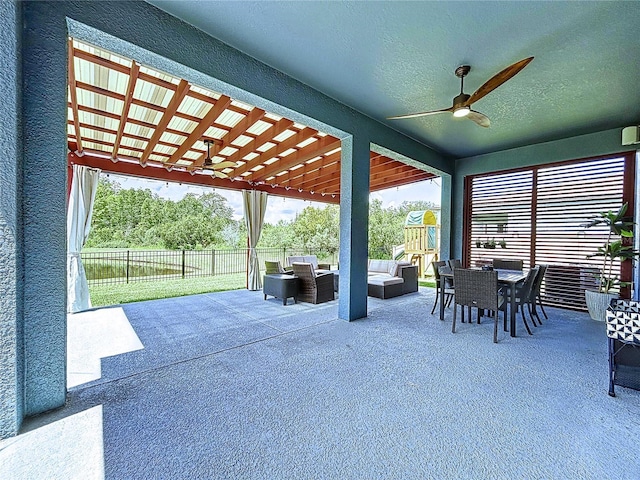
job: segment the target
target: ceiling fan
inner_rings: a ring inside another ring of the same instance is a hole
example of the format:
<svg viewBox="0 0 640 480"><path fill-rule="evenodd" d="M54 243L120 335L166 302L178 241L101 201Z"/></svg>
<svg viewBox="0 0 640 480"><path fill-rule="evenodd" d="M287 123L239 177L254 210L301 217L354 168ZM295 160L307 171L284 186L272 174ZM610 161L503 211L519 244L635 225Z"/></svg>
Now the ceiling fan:
<svg viewBox="0 0 640 480"><path fill-rule="evenodd" d="M469 65L463 65L458 67L455 71L455 75L461 79L461 85L460 94L454 97L452 106L445 109L388 117L386 118L390 120L412 118L442 113L448 112L452 112L454 117L464 117L473 121L477 124L483 127L490 127L490 121L488 117L481 113L471 109L471 105L479 100L517 74L532 61L534 57L529 57L515 63L504 69L495 75L486 82L471 95L463 93L464 78L469 72L471 68Z"/></svg>
<svg viewBox="0 0 640 480"><path fill-rule="evenodd" d="M214 176L221 178L228 178L228 174L218 171L223 169L236 166L236 162L225 161L214 163L210 155L210 146L216 142L212 139L202 139L203 143L207 146L207 155L205 159L201 168L204 170L211 170Z"/></svg>

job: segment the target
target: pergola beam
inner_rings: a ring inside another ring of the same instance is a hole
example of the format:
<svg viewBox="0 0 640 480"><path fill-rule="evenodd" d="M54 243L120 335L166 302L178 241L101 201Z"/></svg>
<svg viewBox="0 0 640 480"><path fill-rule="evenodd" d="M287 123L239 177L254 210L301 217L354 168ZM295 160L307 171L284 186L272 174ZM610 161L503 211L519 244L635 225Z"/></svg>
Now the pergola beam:
<svg viewBox="0 0 640 480"><path fill-rule="evenodd" d="M256 181L263 180L277 173L288 169L296 165L301 164L317 156L321 156L330 151L340 147L340 140L328 135L302 148L296 152L286 156L279 160L266 166L248 176L248 180Z"/></svg>
<svg viewBox="0 0 640 480"><path fill-rule="evenodd" d="M148 142L140 159L140 163L143 167L145 165L149 157L154 150L160 138L182 102L183 99L189 89L189 83L185 80L181 80L177 90L169 103L160 121L154 130L154 132Z"/></svg>
<svg viewBox="0 0 640 480"><path fill-rule="evenodd" d="M68 65L68 80L69 84L71 108L72 108L75 133L76 138L77 150L81 154L83 150L82 145L82 135L80 129L78 111L77 90L76 92L77 84L75 76L74 51L73 40L69 38L68 43L69 48Z"/></svg>
<svg viewBox="0 0 640 480"><path fill-rule="evenodd" d="M127 88L127 92L125 96L125 101L123 106L118 129L116 133L116 137L114 142L114 146L112 154L112 158L115 159L117 155L123 135L129 112L140 68L136 62L132 62L131 68L129 74L129 79Z"/></svg>
<svg viewBox="0 0 640 480"><path fill-rule="evenodd" d="M312 137L318 133L315 129L307 127L292 135L284 141L277 143L272 147L234 170L234 176L239 176L248 171L254 168L292 148L304 141Z"/></svg>
<svg viewBox="0 0 640 480"><path fill-rule="evenodd" d="M101 169L103 172L164 181L179 182L179 183L241 191L239 190L251 189L264 191L270 194L290 198L335 204L339 204L339 195L314 195L306 191L300 192L282 187L273 187L269 185L251 185L247 182L230 179L217 178L211 175L192 174L184 170L173 169L170 173L164 168L152 167L150 161L146 169L135 161L126 161L110 162L108 156L103 157L86 152L81 157L71 151L68 155L68 165L78 164Z"/></svg>

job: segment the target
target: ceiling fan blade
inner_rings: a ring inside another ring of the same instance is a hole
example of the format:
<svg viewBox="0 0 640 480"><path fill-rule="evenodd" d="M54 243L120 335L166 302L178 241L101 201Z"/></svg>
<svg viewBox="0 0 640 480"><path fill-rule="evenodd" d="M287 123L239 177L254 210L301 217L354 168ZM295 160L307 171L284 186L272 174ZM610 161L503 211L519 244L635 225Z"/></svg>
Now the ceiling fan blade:
<svg viewBox="0 0 640 480"><path fill-rule="evenodd" d="M213 169L219 170L232 167L236 168L236 162L228 161L221 161L223 162L215 163L212 165L208 166L208 168Z"/></svg>
<svg viewBox="0 0 640 480"><path fill-rule="evenodd" d="M229 178L227 174L214 170L212 172L214 176L218 178L222 178L224 179Z"/></svg>
<svg viewBox="0 0 640 480"><path fill-rule="evenodd" d="M431 115L436 114L448 112L452 112L454 107L450 107L446 109L430 111L410 114L396 116L388 117L386 118L392 120L399 119L403 119L412 118Z"/></svg>
<svg viewBox="0 0 640 480"><path fill-rule="evenodd" d="M496 74L475 91L465 103L466 105L470 105L476 102L514 76L518 73L532 61L534 57L529 57L513 64Z"/></svg>
<svg viewBox="0 0 640 480"><path fill-rule="evenodd" d="M471 111L466 115L465 119L466 118L473 121L480 126L486 128L490 127L490 120L488 117L481 113L473 110L469 110Z"/></svg>

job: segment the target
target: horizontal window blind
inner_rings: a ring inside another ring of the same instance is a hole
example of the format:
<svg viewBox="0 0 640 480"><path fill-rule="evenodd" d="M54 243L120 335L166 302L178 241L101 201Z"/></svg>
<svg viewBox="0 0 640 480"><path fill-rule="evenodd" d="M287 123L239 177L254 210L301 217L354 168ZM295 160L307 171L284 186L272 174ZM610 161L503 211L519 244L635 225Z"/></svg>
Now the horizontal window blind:
<svg viewBox="0 0 640 480"><path fill-rule="evenodd" d="M533 264L549 264L542 291L544 302L561 306L585 309L584 289L597 287L596 276L602 265L603 257L588 257L607 241L608 229L604 227L583 228L591 217L602 211L616 210L624 203L625 157L568 162L545 167L536 167L519 171L471 177L467 183L468 213L465 244L465 258L470 267L491 264L493 258L522 259L526 268ZM614 274L620 274L619 261L614 267Z"/></svg>
<svg viewBox="0 0 640 480"><path fill-rule="evenodd" d="M618 209L623 204L624 157L575 163L539 169L537 173L537 201L535 259L536 264L549 264L544 284L543 297L545 302L581 308L585 307L584 290L597 288L597 274L600 270L603 257L588 257L606 242L608 231L606 227L584 228L584 224L599 212ZM620 263L614 264L614 274L620 274Z"/></svg>
<svg viewBox="0 0 640 480"><path fill-rule="evenodd" d="M527 268L531 242L531 209L533 174L530 170L518 172L473 178L471 189L471 195L470 266L491 265L494 258L509 259L524 259Z"/></svg>

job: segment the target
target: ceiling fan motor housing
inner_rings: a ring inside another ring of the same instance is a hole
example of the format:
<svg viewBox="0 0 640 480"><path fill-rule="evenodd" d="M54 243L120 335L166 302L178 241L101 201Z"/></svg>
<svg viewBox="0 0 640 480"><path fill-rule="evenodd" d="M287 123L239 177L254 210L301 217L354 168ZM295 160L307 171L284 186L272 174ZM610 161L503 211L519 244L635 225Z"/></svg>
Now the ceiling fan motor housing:
<svg viewBox="0 0 640 480"><path fill-rule="evenodd" d="M463 93L462 93L453 98L453 107L454 109L462 107L465 102L470 98L470 95Z"/></svg>

